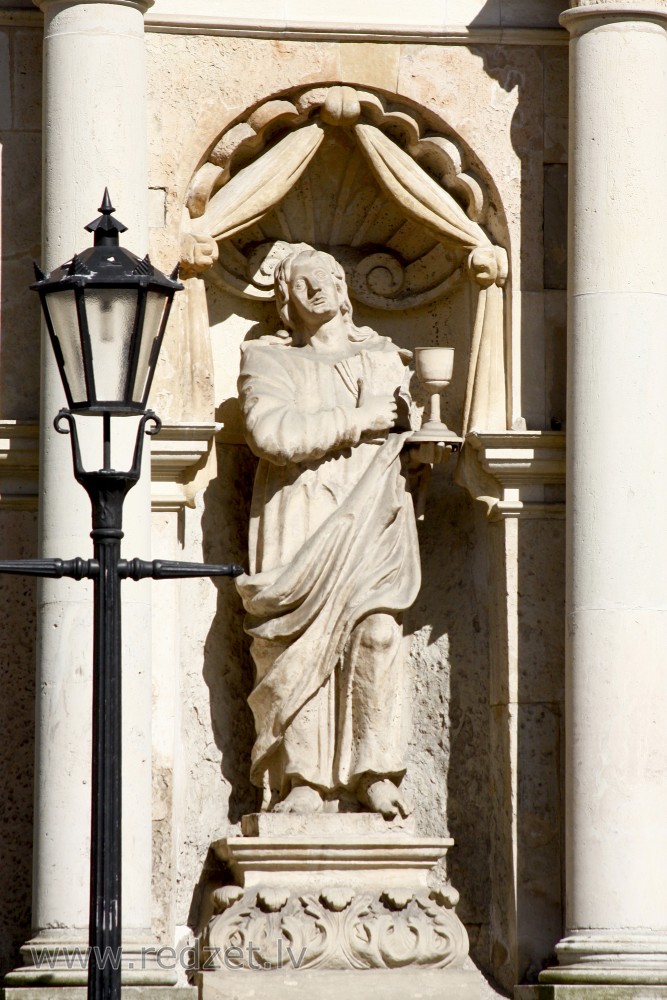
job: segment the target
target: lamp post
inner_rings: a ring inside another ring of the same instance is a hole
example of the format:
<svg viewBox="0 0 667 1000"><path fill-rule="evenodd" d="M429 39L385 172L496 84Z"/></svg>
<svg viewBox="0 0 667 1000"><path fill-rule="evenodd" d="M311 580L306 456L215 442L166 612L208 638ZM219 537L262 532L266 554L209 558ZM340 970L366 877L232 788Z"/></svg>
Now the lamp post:
<svg viewBox="0 0 667 1000"><path fill-rule="evenodd" d="M121 647L121 581L206 576L234 576L244 572L240 566L120 558L123 504L128 492L140 479L144 434L158 434L162 423L146 406L174 294L181 289L176 269L169 278L153 266L147 256L141 260L119 244L119 236L127 228L113 216L114 211L106 189L98 218L84 228L94 234L94 245L46 276L35 265L38 281L32 286L38 293L68 403L54 419L57 432L70 435L75 478L89 494L92 512L93 559L49 558L0 562L0 572L58 578L93 579L94 592L91 851L88 974L88 1000L121 1000L121 762L122 758ZM116 471L111 465L111 417L139 416L133 459L129 471ZM75 416L100 416L102 424L102 467L94 472L84 469Z"/></svg>

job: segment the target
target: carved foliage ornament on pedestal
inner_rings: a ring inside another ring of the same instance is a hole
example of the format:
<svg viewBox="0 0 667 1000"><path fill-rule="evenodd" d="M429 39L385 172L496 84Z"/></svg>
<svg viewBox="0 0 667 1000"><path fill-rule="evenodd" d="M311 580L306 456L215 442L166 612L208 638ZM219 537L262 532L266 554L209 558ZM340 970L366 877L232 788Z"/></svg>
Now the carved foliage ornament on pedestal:
<svg viewBox="0 0 667 1000"><path fill-rule="evenodd" d="M273 299L273 272L278 262L302 242L331 252L344 267L351 297L375 309L404 311L444 297L462 281L472 281L477 297L464 408L463 433L470 429L506 430L503 287L508 273L507 251L493 243L480 224L486 217L489 197L480 181L465 169L461 150L451 137L427 133L408 106L391 105L376 94L343 86L303 90L291 100L270 100L224 133L193 178L188 195L182 249L182 274L196 280L207 272L208 280L243 298ZM190 321L202 324L201 335L207 336L205 288L202 280L188 281L188 293L197 307L189 310Z"/></svg>
<svg viewBox="0 0 667 1000"><path fill-rule="evenodd" d="M389 969L406 967L443 968L460 966L468 954L468 941L465 929L453 909L459 893L414 892L404 889L360 893L336 885L317 893L290 893L288 889L269 887L247 890L234 885L215 891L214 902L219 914L209 923L204 944L204 951L211 967L265 970L285 968L314 969Z"/></svg>

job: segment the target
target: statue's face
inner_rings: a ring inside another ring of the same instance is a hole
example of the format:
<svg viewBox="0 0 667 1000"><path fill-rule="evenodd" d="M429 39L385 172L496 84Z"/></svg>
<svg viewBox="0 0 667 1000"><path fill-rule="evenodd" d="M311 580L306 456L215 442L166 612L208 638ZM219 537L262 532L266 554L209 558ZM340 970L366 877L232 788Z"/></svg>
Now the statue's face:
<svg viewBox="0 0 667 1000"><path fill-rule="evenodd" d="M295 317L300 319L305 327L310 328L320 325L338 314L341 305L339 292L333 275L326 262L319 257L304 257L296 259L292 267L289 281L290 301Z"/></svg>

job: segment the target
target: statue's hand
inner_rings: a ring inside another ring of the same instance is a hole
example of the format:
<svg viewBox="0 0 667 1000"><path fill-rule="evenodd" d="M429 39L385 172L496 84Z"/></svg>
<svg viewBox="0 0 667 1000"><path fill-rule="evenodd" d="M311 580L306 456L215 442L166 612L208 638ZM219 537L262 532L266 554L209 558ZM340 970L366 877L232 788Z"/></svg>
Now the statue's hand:
<svg viewBox="0 0 667 1000"><path fill-rule="evenodd" d="M365 423L365 430L380 431L391 429L395 424L398 412L396 400L392 394L385 394L375 395L369 392L364 379L358 379L359 391L358 408L362 413Z"/></svg>

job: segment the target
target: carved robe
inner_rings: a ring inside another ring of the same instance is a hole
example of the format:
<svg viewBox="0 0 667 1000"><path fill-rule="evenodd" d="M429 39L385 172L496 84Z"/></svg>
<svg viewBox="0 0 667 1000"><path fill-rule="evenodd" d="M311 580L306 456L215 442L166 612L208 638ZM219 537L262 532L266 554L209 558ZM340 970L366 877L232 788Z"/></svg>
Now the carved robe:
<svg viewBox="0 0 667 1000"><path fill-rule="evenodd" d="M287 779L296 776L328 793L348 787L365 771L400 778L405 770L400 730L402 684L400 636L380 677L363 676L355 666L354 627L375 611L398 615L415 600L420 584L418 545L412 502L401 473L400 455L405 433L365 433L358 414L359 378L371 393L392 393L405 382L405 363L394 344L369 330L361 343L350 343L351 355L334 363L313 351L260 340L245 346L238 389L249 445L260 460L253 493L249 544L251 573L236 580L246 611L256 670L255 688L248 699L257 724L251 774L253 782L265 788L265 800L289 790Z"/></svg>

